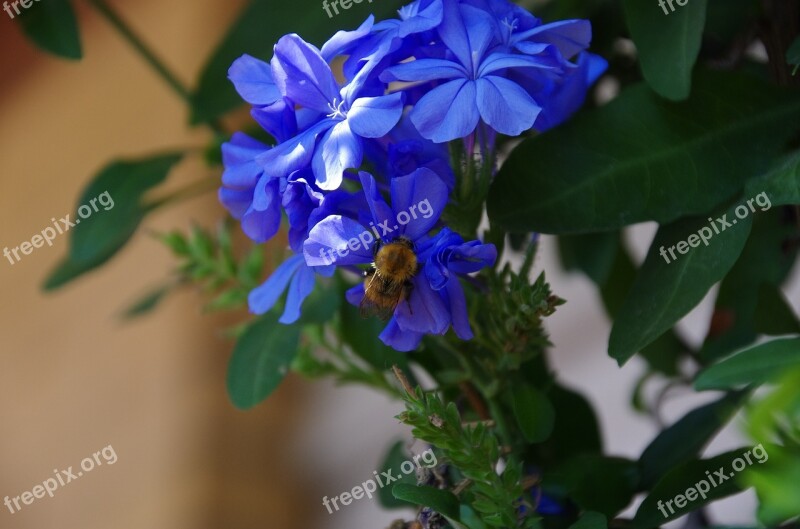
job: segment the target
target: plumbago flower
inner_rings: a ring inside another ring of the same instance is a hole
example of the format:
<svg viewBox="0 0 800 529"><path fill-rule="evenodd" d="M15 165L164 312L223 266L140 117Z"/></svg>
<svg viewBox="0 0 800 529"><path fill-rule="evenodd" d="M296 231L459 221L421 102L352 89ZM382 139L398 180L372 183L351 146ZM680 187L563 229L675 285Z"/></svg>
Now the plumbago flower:
<svg viewBox="0 0 800 529"><path fill-rule="evenodd" d="M338 266L371 264L381 245L402 241L410 246L414 264L409 276L402 278L409 288L408 295L393 307L391 318L380 337L383 342L401 351L409 351L416 348L425 334L444 334L452 325L459 338L470 339L472 335L468 320L465 296L456 274L468 274L494 264L497 254L494 245L473 241L465 244L461 237L445 228L433 236L427 235L437 222L448 200L448 186L429 169L421 168L409 175L392 179L390 184L391 207L381 198L375 178L366 172L359 173L372 220L367 224L342 215L331 215L316 224L310 232L303 249L306 261L311 266L322 266L333 263ZM358 305L364 299L365 285L361 284L348 291L347 300ZM369 277L365 283L372 283Z"/></svg>
<svg viewBox="0 0 800 529"><path fill-rule="evenodd" d="M418 0L398 10L398 18L375 23L372 15L356 30L338 32L319 49L292 33L276 43L270 62L245 55L233 62L228 76L243 99L252 105L251 116L276 142L270 146L238 132L222 147L225 169L218 197L254 242L263 243L277 235L284 217L288 222L288 240L292 254L248 298L251 311L259 315L272 309L288 290L280 322L288 324L298 321L303 303L317 285L319 277L330 277L338 267L343 274L364 272L368 277L345 293L348 301L377 313L388 321L379 338L401 352L416 349L425 334L443 335L451 328L461 340L473 338L461 279L496 263L496 247L477 240L468 241L441 223L441 215L462 179L475 177L464 172L469 160L451 160L446 141L463 141L470 156L478 134L484 159L493 160L493 137L498 133L516 137L529 129L545 130L563 121L582 104L589 87L607 67L604 61L586 52L592 33L588 22L576 20L546 24L507 0ZM330 64L341 56L343 81L338 83Z"/></svg>

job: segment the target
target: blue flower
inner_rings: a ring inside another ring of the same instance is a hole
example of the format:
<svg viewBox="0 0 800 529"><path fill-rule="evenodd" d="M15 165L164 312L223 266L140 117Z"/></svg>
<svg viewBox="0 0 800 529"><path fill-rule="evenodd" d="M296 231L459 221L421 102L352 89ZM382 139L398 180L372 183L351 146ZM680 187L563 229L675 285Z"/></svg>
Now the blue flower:
<svg viewBox="0 0 800 529"><path fill-rule="evenodd" d="M499 133L515 136L532 127L541 110L539 104L518 84L506 78L505 72L510 69L532 68L562 72L562 65L552 53L537 55L514 54L501 51L492 51L492 46L496 44L491 16L481 9L452 0L444 0L444 18L438 29L439 36L453 56L447 59L425 58L394 66L382 72L381 81L447 81L431 90L418 101L409 117L424 138L437 142L443 142L466 137L474 131L481 120Z"/></svg>
<svg viewBox="0 0 800 529"><path fill-rule="evenodd" d="M256 157L257 162L273 176L284 177L295 171L311 166L316 184L322 190L333 190L340 187L345 169L360 167L363 155L363 138L378 138L388 133L401 118L403 107L402 94L380 95L372 97L359 97L366 79L358 78L339 88L330 67L317 49L293 34L282 37L275 48L275 55L272 61L272 73L275 83L283 97L307 111L302 117L298 111L297 122L300 133Z"/></svg>
<svg viewBox="0 0 800 529"><path fill-rule="evenodd" d="M410 280L412 288L407 299L398 304L380 338L384 343L401 351L409 351L417 347L424 334L443 334L452 326L461 339L469 339L473 336L469 326L465 297L457 275L471 273L493 264L496 258L496 247L475 241L464 243L462 238L448 229L444 229L431 238L428 234L436 224L448 200L447 186L429 169L421 168L406 176L393 178L390 183L391 207L381 197L375 179L367 173L361 172L360 177L372 221L356 220L348 216L332 215L322 220L312 228L304 245L305 262L311 266L333 264L339 266L363 265L373 263L373 241L377 239L382 243L389 243L401 237L412 241L420 269ZM357 305L364 296L364 285L360 284L347 292L347 300Z"/></svg>

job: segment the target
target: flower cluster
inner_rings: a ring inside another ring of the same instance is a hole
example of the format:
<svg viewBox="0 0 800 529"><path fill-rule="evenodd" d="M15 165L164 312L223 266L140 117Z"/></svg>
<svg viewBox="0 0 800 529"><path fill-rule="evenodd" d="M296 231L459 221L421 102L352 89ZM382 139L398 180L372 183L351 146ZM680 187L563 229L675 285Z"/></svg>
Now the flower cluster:
<svg viewBox="0 0 800 529"><path fill-rule="evenodd" d="M389 322L380 337L388 345L403 351L415 349L424 334L444 334L451 326L461 339L472 338L460 277L495 264L495 246L466 240L441 224L441 215L455 186L459 167L450 167L446 142L462 140L469 154L478 143L483 154L491 153L497 133L514 137L531 129L543 131L562 122L583 103L588 88L607 67L602 59L585 51L592 37L589 21L575 20L546 24L507 0L418 0L398 10L399 18L376 23L371 15L357 30L338 32L319 49L293 33L278 40L270 63L245 55L233 62L228 75L242 98L252 105L251 117L277 142L271 147L239 132L223 145L224 171L219 199L256 243L266 242L278 232L284 212L287 218L289 244L294 254L248 297L252 312L268 312L288 288L282 323L293 323L299 318L302 301L313 291L317 275L330 276L338 266L358 273L357 265L369 265L366 281L347 292L347 301L364 306L365 290L376 289ZM432 210L430 215L409 216L409 208L424 202ZM381 248L399 244L408 251L382 255ZM338 81L330 64L341 57L342 82ZM364 233L370 233L371 247L353 241L365 241ZM397 225L402 212L408 222Z"/></svg>

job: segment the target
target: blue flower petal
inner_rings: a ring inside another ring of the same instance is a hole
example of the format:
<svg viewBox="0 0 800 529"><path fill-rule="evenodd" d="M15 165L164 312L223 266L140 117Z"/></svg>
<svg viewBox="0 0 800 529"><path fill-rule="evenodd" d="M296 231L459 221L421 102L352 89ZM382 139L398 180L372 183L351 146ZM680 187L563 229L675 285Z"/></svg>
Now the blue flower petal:
<svg viewBox="0 0 800 529"><path fill-rule="evenodd" d="M497 132L511 136L517 136L532 127L542 109L527 92L514 82L497 76L485 76L477 80L477 105L482 119Z"/></svg>
<svg viewBox="0 0 800 529"><path fill-rule="evenodd" d="M387 325L380 334L379 337L384 344L401 352L409 352L418 348L425 333L420 333L401 329L397 323L396 318L391 318Z"/></svg>
<svg viewBox="0 0 800 529"><path fill-rule="evenodd" d="M535 68L552 71L561 71L562 65L558 57L550 53L534 55L519 55L503 53L491 53L481 65L479 69L479 75L484 76L496 71L508 68ZM552 47L546 45L545 50ZM533 45L538 48L540 45Z"/></svg>
<svg viewBox="0 0 800 529"><path fill-rule="evenodd" d="M365 197L371 213L374 224L369 227L374 228L382 239L387 242L395 239L394 235L390 235L387 231L392 231L394 228L395 217L392 209L386 203L381 195L378 185L373 176L368 173L361 171L359 175Z"/></svg>
<svg viewBox="0 0 800 529"><path fill-rule="evenodd" d="M372 243L374 236L364 227L354 220L338 215L328 217L317 224L310 230L308 238L303 245L303 253L306 263L310 266L350 265L367 264L372 262Z"/></svg>
<svg viewBox="0 0 800 529"><path fill-rule="evenodd" d="M269 171L270 176L285 177L295 171L306 168L312 160L318 135L334 126L335 122L328 119L324 119L293 138L257 156L256 161L261 167Z"/></svg>
<svg viewBox="0 0 800 529"><path fill-rule="evenodd" d="M275 46L275 55L273 61L273 73L275 80L283 95L299 105L322 112L330 112L329 106L336 99L340 97L338 85L329 66L316 48L303 40L297 34L290 34L281 38Z"/></svg>
<svg viewBox="0 0 800 529"><path fill-rule="evenodd" d="M253 105L263 106L270 105L281 98L281 94L273 79L271 67L268 63L245 54L234 61L228 71L228 77L233 83L240 96L247 102Z"/></svg>
<svg viewBox="0 0 800 529"><path fill-rule="evenodd" d="M334 58L342 53L347 49L355 42L369 35L373 27L374 21L374 15L370 15L356 30L349 31L341 30L337 32L324 44L320 50L320 54L326 62L331 62Z"/></svg>
<svg viewBox="0 0 800 529"><path fill-rule="evenodd" d="M328 191L337 189L341 184L344 171L349 168L356 168L361 165L363 154L361 139L352 132L347 121L341 121L331 128L320 141L317 147L312 160L312 167L316 183L320 189Z"/></svg>
<svg viewBox="0 0 800 529"><path fill-rule="evenodd" d="M291 324L297 321L301 314L301 306L304 300L310 295L314 288L316 281L314 269L308 266L303 262L298 268L292 279L286 300L284 311L278 322L285 324Z"/></svg>
<svg viewBox="0 0 800 529"><path fill-rule="evenodd" d="M281 264L265 282L251 291L248 296L248 302L250 311L256 314L262 314L267 312L272 308L283 293L295 273L300 266L304 265L302 255L294 255Z"/></svg>
<svg viewBox="0 0 800 529"><path fill-rule="evenodd" d="M408 299L401 302L395 311L395 316L398 326L403 330L429 334L444 334L448 329L450 322L450 316L446 305L440 295L430 287L424 277L417 275L412 280L413 288Z"/></svg>
<svg viewBox="0 0 800 529"><path fill-rule="evenodd" d="M486 12L468 5L459 4L457 0L443 0L444 12L442 23L438 29L439 36L448 48L453 52L464 67L471 72L475 72L477 64L488 47L493 33L493 29L490 20Z"/></svg>
<svg viewBox="0 0 800 529"><path fill-rule="evenodd" d="M513 40L518 42L523 40L532 39L537 42L543 42L551 44L557 47L564 58L569 59L588 48L592 38L592 30L590 21L577 19L559 21L543 25L514 36Z"/></svg>
<svg viewBox="0 0 800 529"><path fill-rule="evenodd" d="M224 186L242 189L254 186L258 178L262 174L263 170L255 160L257 156L269 150L268 146L241 132L236 132L232 136L230 141L223 143L221 148L223 161L225 168L222 177L222 182Z"/></svg>
<svg viewBox="0 0 800 529"><path fill-rule="evenodd" d="M353 133L366 138L379 138L389 133L401 118L403 110L403 95L400 91L390 95L378 97L363 97L356 100L351 107L347 115L347 121Z"/></svg>
<svg viewBox="0 0 800 529"><path fill-rule="evenodd" d="M419 0L415 3L417 11L413 16L404 20L398 30L398 37L403 38L409 35L433 29L441 23L443 15L443 7L442 0ZM403 8L398 12L403 16Z"/></svg>
<svg viewBox="0 0 800 529"><path fill-rule="evenodd" d="M425 168L419 168L409 175L392 179L390 185L391 189L392 207L395 219L400 226L401 233L412 240L428 233L437 222L447 203L449 196L447 185L432 170Z"/></svg>
<svg viewBox="0 0 800 529"><path fill-rule="evenodd" d="M421 81L444 80L461 77L467 77L469 74L461 64L448 60L427 58L425 59L419 59L404 63L388 68L381 73L380 78L383 82L402 81Z"/></svg>
<svg viewBox="0 0 800 529"><path fill-rule="evenodd" d="M252 203L253 195L252 189L241 190L222 187L218 192L218 197L223 206L226 208L235 219L240 219L250 207Z"/></svg>
<svg viewBox="0 0 800 529"><path fill-rule="evenodd" d="M470 326L465 296L462 286L457 278L452 278L446 285L446 292L448 299L452 322L453 329L458 337L463 340L471 340L474 336Z"/></svg>
<svg viewBox="0 0 800 529"><path fill-rule="evenodd" d="M456 79L434 89L421 98L410 114L410 118L421 135L430 140L439 143L465 137L474 131L480 117L476 102L476 93L475 82L462 79Z"/></svg>
<svg viewBox="0 0 800 529"><path fill-rule="evenodd" d="M454 247L450 248L451 252L448 258L446 266L450 271L460 274L466 274L475 272L485 267L493 266L497 258L497 248L492 244L483 244L478 241L473 241Z"/></svg>

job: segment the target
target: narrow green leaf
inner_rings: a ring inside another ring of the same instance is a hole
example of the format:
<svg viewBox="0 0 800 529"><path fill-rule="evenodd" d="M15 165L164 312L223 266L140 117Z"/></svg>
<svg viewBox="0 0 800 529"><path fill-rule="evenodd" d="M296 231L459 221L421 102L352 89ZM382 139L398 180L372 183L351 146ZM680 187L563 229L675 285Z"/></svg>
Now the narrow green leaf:
<svg viewBox="0 0 800 529"><path fill-rule="evenodd" d="M394 484L406 484L412 486L416 486L416 477L414 473L410 474L406 474L400 471L401 465L410 458L405 448L405 443L402 441L398 441L391 446L379 468L379 472L384 472L390 470L396 477L399 473L399 478ZM377 494L380 505L387 509L406 508L410 506L409 502L396 498L392 491L392 487L379 487Z"/></svg>
<svg viewBox="0 0 800 529"><path fill-rule="evenodd" d="M447 517L457 521L460 521L460 511L458 498L452 492L429 486L418 486L406 484L397 484L393 486L392 492L395 498L409 502L413 504L429 507Z"/></svg>
<svg viewBox="0 0 800 529"><path fill-rule="evenodd" d="M631 289L614 322L609 341L609 354L621 365L668 330L700 302L712 286L725 276L740 255L751 229L752 218L737 219L732 207L725 212L725 220L732 225L715 235L706 218L689 218L660 228ZM697 233L702 229L707 237L708 245L703 244ZM697 247L690 247L687 242L691 236ZM714 215L715 221L723 215ZM680 249L686 250L682 256Z"/></svg>
<svg viewBox="0 0 800 529"><path fill-rule="evenodd" d="M171 290L172 285L168 285L164 286L161 286L149 292L132 304L123 312L122 317L125 319L132 319L146 314L155 309Z"/></svg>
<svg viewBox="0 0 800 529"><path fill-rule="evenodd" d="M21 13L15 16L28 38L37 46L43 50L65 59L77 60L82 58L81 46L78 26L75 14L68 0L36 0L30 8L20 9Z"/></svg>
<svg viewBox="0 0 800 529"><path fill-rule="evenodd" d="M299 326L279 324L277 314L270 312L253 323L238 340L229 363L227 375L227 386L230 399L236 407L245 410L253 407L265 399L276 389L287 373L297 350L300 333Z"/></svg>
<svg viewBox="0 0 800 529"><path fill-rule="evenodd" d="M78 202L77 213L70 215L70 221L76 224L69 229L70 236L70 249L68 257L48 277L44 286L44 290L54 290L104 263L120 250L134 234L148 210L142 203L142 197L146 191L163 182L172 168L182 157L182 153L172 153L142 160L113 162L104 168L86 188ZM92 213L81 219L81 209Z"/></svg>
<svg viewBox="0 0 800 529"><path fill-rule="evenodd" d="M664 2L633 0L623 0L626 19L631 36L636 45L643 75L650 86L660 95L671 100L684 100L690 95L692 72L699 53L706 18L707 0L694 0L682 6Z"/></svg>
<svg viewBox="0 0 800 529"><path fill-rule="evenodd" d="M697 390L725 389L752 384L761 384L770 380L783 371L800 366L800 338L788 338L769 342L746 349L702 371L696 379L694 385Z"/></svg>
<svg viewBox="0 0 800 529"><path fill-rule="evenodd" d="M512 398L514 415L526 441L530 443L539 443L545 441L552 434L555 418L555 411L547 396L536 388L518 381L512 388Z"/></svg>
<svg viewBox="0 0 800 529"><path fill-rule="evenodd" d="M660 480L641 504L633 520L633 529L649 529L660 526L689 512L694 511L715 500L737 493L742 490L734 477L732 470L732 462L748 450L743 448L728 452L706 460L693 460L676 467ZM722 471L725 480L721 477L715 477L717 471ZM715 486L710 483L708 479L714 479ZM699 489L703 489L703 494L699 495Z"/></svg>
<svg viewBox="0 0 800 529"><path fill-rule="evenodd" d="M800 98L793 92L766 84L757 78L739 74L700 71L696 76L692 98L679 104L665 101L641 84L628 88L609 104L579 116L562 126L524 141L516 147L500 170L490 190L487 207L492 224L510 231L562 234L607 231L649 220L667 223L684 216L704 214L737 194L747 179L766 171L775 156L800 127Z"/></svg>
<svg viewBox="0 0 800 529"><path fill-rule="evenodd" d="M661 431L642 453L639 462L641 479L640 488L649 489L662 477L674 467L697 457L712 438L732 417L744 400L746 393L733 393L716 401L693 410L669 427Z"/></svg>

